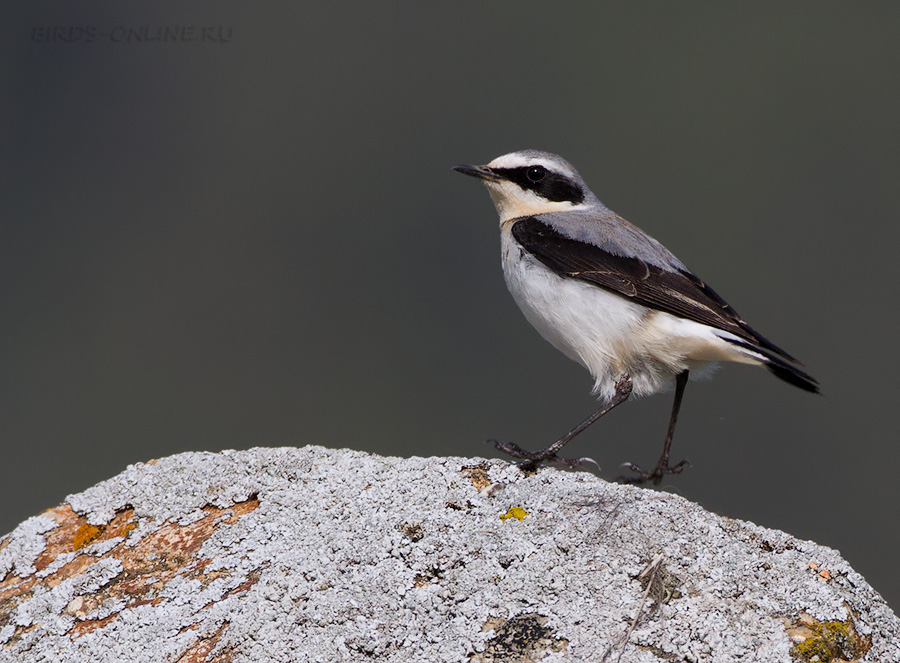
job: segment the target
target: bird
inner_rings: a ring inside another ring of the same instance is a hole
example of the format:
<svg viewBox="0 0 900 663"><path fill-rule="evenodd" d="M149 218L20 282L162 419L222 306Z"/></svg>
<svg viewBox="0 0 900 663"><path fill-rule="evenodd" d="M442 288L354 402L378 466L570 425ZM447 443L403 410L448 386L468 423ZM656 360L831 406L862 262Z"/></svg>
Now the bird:
<svg viewBox="0 0 900 663"><path fill-rule="evenodd" d="M493 441L498 450L521 461L521 467L532 470L545 461L578 464L586 459L567 459L557 455L568 442L630 397L646 396L668 389L674 380L674 399L662 453L654 469L648 471L633 463L623 464L633 475L619 477L623 482L637 484L651 481L657 486L665 475L681 473L688 461L671 464L671 445L688 377L708 377L721 361L763 366L780 379L807 392L819 393L819 383L801 368L803 364L748 325L737 311L659 242L605 206L568 161L550 152L523 150L504 154L484 165L457 165L453 170L480 179L489 192L499 217L502 267L507 287L524 315L546 341L590 371L600 407L562 437L538 452L529 452L514 443Z"/></svg>

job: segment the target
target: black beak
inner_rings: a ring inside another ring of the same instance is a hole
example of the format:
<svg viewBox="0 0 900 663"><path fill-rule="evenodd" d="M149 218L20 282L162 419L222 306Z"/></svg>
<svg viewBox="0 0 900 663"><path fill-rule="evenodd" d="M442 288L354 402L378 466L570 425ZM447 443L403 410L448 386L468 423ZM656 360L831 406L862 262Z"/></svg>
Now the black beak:
<svg viewBox="0 0 900 663"><path fill-rule="evenodd" d="M502 179L499 175L493 172L492 170L485 166L462 165L458 165L453 167L455 171L484 180L491 181L496 181Z"/></svg>

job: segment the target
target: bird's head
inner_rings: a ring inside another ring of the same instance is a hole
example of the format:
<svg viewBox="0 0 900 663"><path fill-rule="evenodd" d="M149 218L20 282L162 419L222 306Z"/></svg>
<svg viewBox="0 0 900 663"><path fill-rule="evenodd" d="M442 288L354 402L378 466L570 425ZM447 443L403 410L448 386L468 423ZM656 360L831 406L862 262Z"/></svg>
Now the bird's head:
<svg viewBox="0 0 900 663"><path fill-rule="evenodd" d="M455 166L453 170L481 179L491 195L500 217L501 223L510 219L531 215L583 209L597 202L595 197L576 170L565 159L551 153L529 150L525 150L502 155L484 166L463 165Z"/></svg>

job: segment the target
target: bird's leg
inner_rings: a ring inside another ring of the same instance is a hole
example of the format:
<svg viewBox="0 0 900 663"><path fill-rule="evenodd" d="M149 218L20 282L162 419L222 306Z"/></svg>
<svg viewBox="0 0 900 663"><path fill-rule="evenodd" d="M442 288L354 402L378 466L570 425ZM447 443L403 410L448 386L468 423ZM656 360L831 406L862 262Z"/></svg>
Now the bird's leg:
<svg viewBox="0 0 900 663"><path fill-rule="evenodd" d="M497 441L493 441L494 446L500 451L515 458L524 459L524 462L519 466L526 471L530 471L536 468L542 461L558 462L574 466L579 465L584 459L571 459L561 458L556 455L565 445L611 410L628 399L632 391L633 386L631 377L627 374L621 374L615 384L615 392L611 400L598 409L564 436L543 450L536 452L530 452L523 449L514 443L501 443Z"/></svg>
<svg viewBox="0 0 900 663"><path fill-rule="evenodd" d="M691 464L686 460L682 460L673 466L669 466L670 451L678 415L689 373L687 369L676 375L676 388L671 416L662 454L655 469L651 472L647 472L631 462L623 465L637 474L630 477L622 476L618 479L624 483L640 484L653 479L654 485L658 485L665 474L677 474L682 472L685 466Z"/></svg>

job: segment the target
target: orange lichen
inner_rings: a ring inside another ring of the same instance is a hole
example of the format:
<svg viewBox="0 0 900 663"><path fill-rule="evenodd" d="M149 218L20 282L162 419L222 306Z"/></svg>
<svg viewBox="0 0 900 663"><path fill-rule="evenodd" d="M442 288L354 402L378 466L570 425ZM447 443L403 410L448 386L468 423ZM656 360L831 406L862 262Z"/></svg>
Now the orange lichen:
<svg viewBox="0 0 900 663"><path fill-rule="evenodd" d="M101 533L101 529L94 525L89 524L85 522L81 524L73 536L72 545L74 550L79 550L93 541Z"/></svg>
<svg viewBox="0 0 900 663"><path fill-rule="evenodd" d="M45 577L33 575L18 577L10 573L0 581L0 623L11 614L21 602L27 600L36 586L55 587L65 579L78 576L100 559L114 559L120 562L122 571L100 590L75 598L65 610L77 619L69 631L73 638L103 627L118 617L119 611L100 619L85 619L88 615L111 599L124 600L123 609L164 602L159 593L175 576L192 577L205 584L235 572L226 570L205 571L210 559L197 557L197 553L203 544L220 526L235 524L240 517L258 508L259 501L255 495L228 508L205 506L201 518L184 526L176 522L162 524L130 545L122 541L102 554L82 552ZM45 547L33 564L39 571L47 568L62 554L86 550L89 544L128 536L137 526L134 510L129 507L119 511L110 522L104 525L90 524L66 504L44 513L58 524L44 535ZM184 662L205 659L218 637L200 641L204 646L193 651L202 658L183 658ZM251 572L244 581L227 594L245 592L259 580L259 572ZM14 640L35 626L19 627L13 635ZM214 661L228 660L217 656Z"/></svg>

